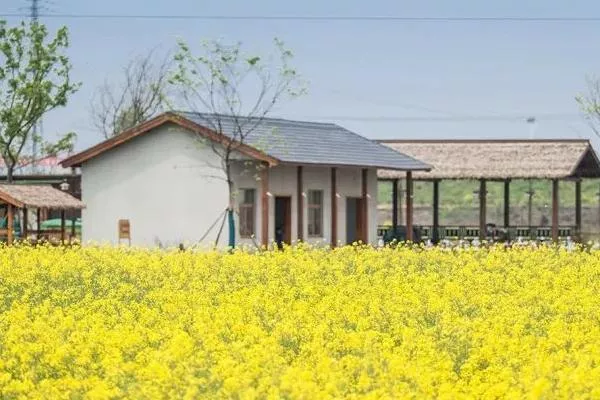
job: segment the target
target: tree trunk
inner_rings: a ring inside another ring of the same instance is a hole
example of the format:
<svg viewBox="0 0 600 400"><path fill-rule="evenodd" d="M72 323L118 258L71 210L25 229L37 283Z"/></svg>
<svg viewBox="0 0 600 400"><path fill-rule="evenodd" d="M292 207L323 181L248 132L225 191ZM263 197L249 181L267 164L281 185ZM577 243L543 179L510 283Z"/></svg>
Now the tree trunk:
<svg viewBox="0 0 600 400"><path fill-rule="evenodd" d="M6 179L7 183L13 183L14 177L14 165L5 162L7 170Z"/></svg>

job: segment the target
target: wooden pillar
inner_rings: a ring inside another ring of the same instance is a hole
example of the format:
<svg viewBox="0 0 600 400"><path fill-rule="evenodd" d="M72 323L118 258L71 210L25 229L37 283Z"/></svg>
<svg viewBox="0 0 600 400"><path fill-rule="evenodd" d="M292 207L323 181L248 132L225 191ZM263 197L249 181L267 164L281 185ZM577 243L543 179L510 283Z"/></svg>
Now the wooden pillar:
<svg viewBox="0 0 600 400"><path fill-rule="evenodd" d="M261 241L263 246L267 247L269 244L269 198L268 194L269 190L269 166L264 164L261 173L261 188L262 186L261 201L262 204L261 209Z"/></svg>
<svg viewBox="0 0 600 400"><path fill-rule="evenodd" d="M554 242L558 242L559 236L559 179L553 179L552 182L552 239Z"/></svg>
<svg viewBox="0 0 600 400"><path fill-rule="evenodd" d="M331 168L331 246L336 248L337 244L338 223L337 202L337 184L336 180L337 174L336 168Z"/></svg>
<svg viewBox="0 0 600 400"><path fill-rule="evenodd" d="M581 183L582 183L580 179L577 179L575 183L575 214L576 236L577 240L581 242L582 222L582 208Z"/></svg>
<svg viewBox="0 0 600 400"><path fill-rule="evenodd" d="M37 225L36 236L36 240L38 241L40 240L41 232L41 209L37 207L36 212Z"/></svg>
<svg viewBox="0 0 600 400"><path fill-rule="evenodd" d="M510 180L505 180L504 185L504 228L507 229L510 227Z"/></svg>
<svg viewBox="0 0 600 400"><path fill-rule="evenodd" d="M61 245L64 245L66 240L66 226L65 222L66 222L65 210L63 210L65 209L61 210Z"/></svg>
<svg viewBox="0 0 600 400"><path fill-rule="evenodd" d="M397 179L393 179L392 182L392 230L394 234L394 238L396 236L398 229L398 184L399 180Z"/></svg>
<svg viewBox="0 0 600 400"><path fill-rule="evenodd" d="M14 208L11 204L7 204L7 244L10 245L13 243L13 234L14 234L13 230L14 212Z"/></svg>
<svg viewBox="0 0 600 400"><path fill-rule="evenodd" d="M407 171L406 174L406 240L411 242L414 240L413 233L413 186L412 171Z"/></svg>
<svg viewBox="0 0 600 400"><path fill-rule="evenodd" d="M479 198L479 231L480 229L479 236L480 240L485 240L487 236L486 222L487 210L487 183L485 179L480 179Z"/></svg>
<svg viewBox="0 0 600 400"><path fill-rule="evenodd" d="M369 236L368 234L369 230L368 213L368 169L362 169L362 202L361 200L362 206L362 211L361 209L362 216L362 220L363 224L362 227L361 238L364 244L369 244Z"/></svg>
<svg viewBox="0 0 600 400"><path fill-rule="evenodd" d="M76 219L74 216L71 220L71 233L70 242L71 244L76 235Z"/></svg>
<svg viewBox="0 0 600 400"><path fill-rule="evenodd" d="M298 165L297 170L297 233L298 241L304 241L304 207L303 184L303 167Z"/></svg>
<svg viewBox="0 0 600 400"><path fill-rule="evenodd" d="M439 244L439 229L440 231L439 222L439 186L440 180L434 180L433 183L433 221L432 236L432 240L433 244Z"/></svg>
<svg viewBox="0 0 600 400"><path fill-rule="evenodd" d="M27 241L28 237L28 210L25 206L23 209L23 228L22 239L25 241Z"/></svg>

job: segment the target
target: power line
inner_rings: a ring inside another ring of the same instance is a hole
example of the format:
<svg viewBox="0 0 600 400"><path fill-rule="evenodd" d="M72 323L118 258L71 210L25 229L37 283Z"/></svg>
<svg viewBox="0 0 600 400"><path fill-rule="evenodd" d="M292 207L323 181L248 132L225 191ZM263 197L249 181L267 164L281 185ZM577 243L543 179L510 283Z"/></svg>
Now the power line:
<svg viewBox="0 0 600 400"><path fill-rule="evenodd" d="M475 115L430 117L426 116L368 116L316 116L303 116L294 118L317 120L338 121L382 122L487 122L526 122L531 115ZM582 116L578 114L536 114L536 120L545 121L553 120L556 121L566 121L578 119L582 119Z"/></svg>
<svg viewBox="0 0 600 400"><path fill-rule="evenodd" d="M342 22L362 21L419 22L551 22L600 22L600 16L571 16L550 17L534 16L492 16L488 17L482 16L448 16L444 17L422 16L395 16L377 15L367 16L315 15L178 15L126 14L77 14L55 13L40 13L38 17L64 19L152 19L205 20L232 20L263 21L338 21ZM30 17L30 14L18 13L2 13L0 17L9 18L21 18Z"/></svg>

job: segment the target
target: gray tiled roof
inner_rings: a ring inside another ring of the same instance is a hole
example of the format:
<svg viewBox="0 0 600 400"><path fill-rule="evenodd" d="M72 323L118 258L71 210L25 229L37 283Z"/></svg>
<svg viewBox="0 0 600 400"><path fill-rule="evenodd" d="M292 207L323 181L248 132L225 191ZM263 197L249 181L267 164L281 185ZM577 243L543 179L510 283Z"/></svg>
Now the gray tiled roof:
<svg viewBox="0 0 600 400"><path fill-rule="evenodd" d="M222 131L226 134L231 134L236 126L241 124L245 133L249 129L253 129L244 142L285 163L340 165L370 167L399 170L427 170L431 168L426 164L359 135L335 124L293 121L281 119L265 118L261 120L247 118L236 124L233 117L229 116L183 112L179 112L182 116L198 124L214 130L219 121L222 126Z"/></svg>

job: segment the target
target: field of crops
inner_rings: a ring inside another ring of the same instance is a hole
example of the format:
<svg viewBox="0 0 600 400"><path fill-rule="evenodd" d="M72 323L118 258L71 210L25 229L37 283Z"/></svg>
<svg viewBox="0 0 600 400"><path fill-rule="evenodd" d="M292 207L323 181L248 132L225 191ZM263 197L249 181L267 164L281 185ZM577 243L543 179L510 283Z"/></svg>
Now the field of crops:
<svg viewBox="0 0 600 400"><path fill-rule="evenodd" d="M600 398L600 253L575 252L553 249L474 250L340 249L334 251L299 249L259 254L233 254L149 251L118 249L74 249L17 247L0 249L0 398L237 398L457 398Z"/></svg>

